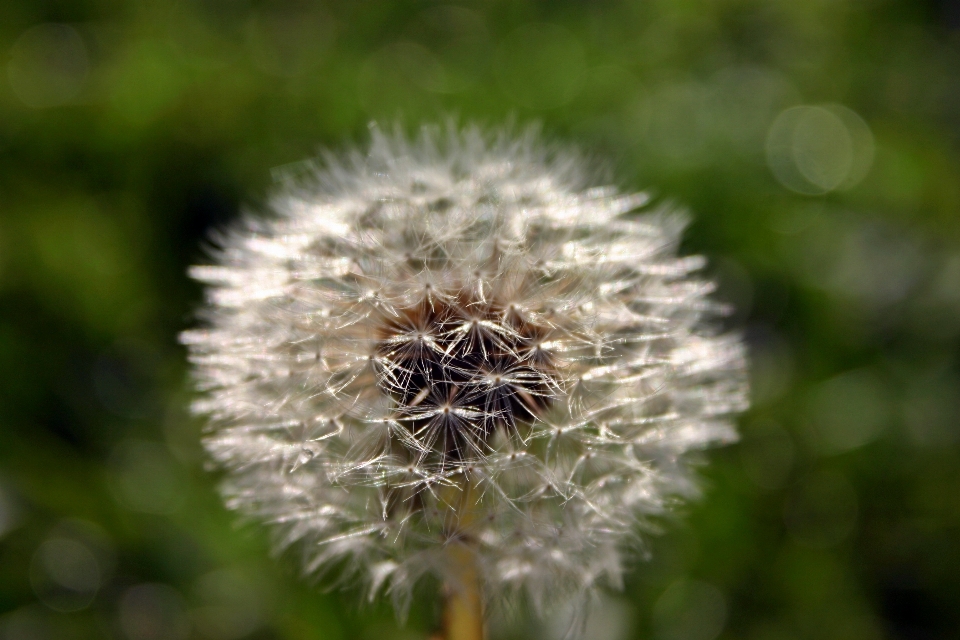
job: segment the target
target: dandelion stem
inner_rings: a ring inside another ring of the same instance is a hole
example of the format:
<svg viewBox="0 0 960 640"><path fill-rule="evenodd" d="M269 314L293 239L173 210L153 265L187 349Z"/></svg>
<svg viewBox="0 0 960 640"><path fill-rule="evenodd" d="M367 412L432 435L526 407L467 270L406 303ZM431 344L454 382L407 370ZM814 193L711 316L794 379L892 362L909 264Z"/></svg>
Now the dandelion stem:
<svg viewBox="0 0 960 640"><path fill-rule="evenodd" d="M446 546L447 566L447 576L444 586L445 603L443 624L444 630L443 640L484 640L484 617L482 592L476 554L471 542L470 530L477 517L477 500L479 493L474 480L467 475L457 487L449 487L445 501L451 508L447 525L452 541Z"/></svg>
<svg viewBox="0 0 960 640"><path fill-rule="evenodd" d="M471 550L464 545L452 545L449 550L452 568L457 578L449 580L445 586L444 640L484 640L484 626L483 605L477 570Z"/></svg>

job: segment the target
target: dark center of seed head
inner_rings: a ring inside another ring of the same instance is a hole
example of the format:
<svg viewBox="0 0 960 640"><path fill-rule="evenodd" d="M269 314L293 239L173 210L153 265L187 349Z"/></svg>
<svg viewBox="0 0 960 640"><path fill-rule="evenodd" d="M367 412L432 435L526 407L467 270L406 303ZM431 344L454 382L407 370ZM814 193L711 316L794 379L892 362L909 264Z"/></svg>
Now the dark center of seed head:
<svg viewBox="0 0 960 640"><path fill-rule="evenodd" d="M376 363L380 388L395 400L396 419L441 455L458 457L481 446L500 428L512 433L541 416L550 405L556 374L553 357L549 350L536 349L547 333L546 327L527 318L513 306L491 301L480 301L464 294L449 296L432 295L417 304L397 310L396 315L382 316L377 331Z"/></svg>

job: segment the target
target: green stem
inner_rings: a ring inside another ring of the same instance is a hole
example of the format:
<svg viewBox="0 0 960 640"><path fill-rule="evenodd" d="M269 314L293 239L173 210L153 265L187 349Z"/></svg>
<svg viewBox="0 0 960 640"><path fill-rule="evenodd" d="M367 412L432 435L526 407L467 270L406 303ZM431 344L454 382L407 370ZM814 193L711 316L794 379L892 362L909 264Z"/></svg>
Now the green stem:
<svg viewBox="0 0 960 640"><path fill-rule="evenodd" d="M444 640L484 640L484 617L482 595L479 583L479 578L472 552L465 546L453 544L450 548L451 564L456 578L451 580L445 585Z"/></svg>

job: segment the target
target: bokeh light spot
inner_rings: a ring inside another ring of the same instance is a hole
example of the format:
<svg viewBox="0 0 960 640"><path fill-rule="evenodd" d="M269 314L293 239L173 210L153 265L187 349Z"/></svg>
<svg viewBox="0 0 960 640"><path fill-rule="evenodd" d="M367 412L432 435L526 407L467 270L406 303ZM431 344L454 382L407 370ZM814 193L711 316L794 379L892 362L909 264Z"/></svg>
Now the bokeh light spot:
<svg viewBox="0 0 960 640"><path fill-rule="evenodd" d="M847 129L838 117L826 110L818 107L801 109L794 126L791 139L792 158L798 170L809 182L825 191L829 191L838 187L849 174L853 160L853 142Z"/></svg>
<svg viewBox="0 0 960 640"><path fill-rule="evenodd" d="M82 37L73 27L65 24L45 23L30 28L19 37L11 49L7 69L9 82L14 93L24 105L35 108L53 107L69 103L80 93L89 74L89 64L87 50Z"/></svg>
<svg viewBox="0 0 960 640"><path fill-rule="evenodd" d="M458 90L460 85L456 77L448 73L432 52L422 45L406 41L399 41L386 46L369 56L358 72L357 87L359 101L368 114L395 116L393 109L405 114L421 110L429 93L446 93Z"/></svg>
<svg viewBox="0 0 960 640"><path fill-rule="evenodd" d="M890 393L882 381L870 370L862 369L844 373L822 383L809 395L808 409L813 422L811 436L820 452L829 455L855 449L875 439L886 428L892 409L890 402Z"/></svg>
<svg viewBox="0 0 960 640"><path fill-rule="evenodd" d="M796 192L809 195L820 195L834 190L851 188L863 179L873 162L874 150L873 136L868 126L856 113L841 105L805 106L788 108L778 115L768 130L766 146L768 164L776 179L784 186Z"/></svg>
<svg viewBox="0 0 960 640"><path fill-rule="evenodd" d="M101 584L102 571L94 555L88 547L78 541L66 538L52 537L44 542L36 551L31 562L30 573L31 584L38 598L48 607L59 612L70 612L82 610L91 604Z"/></svg>

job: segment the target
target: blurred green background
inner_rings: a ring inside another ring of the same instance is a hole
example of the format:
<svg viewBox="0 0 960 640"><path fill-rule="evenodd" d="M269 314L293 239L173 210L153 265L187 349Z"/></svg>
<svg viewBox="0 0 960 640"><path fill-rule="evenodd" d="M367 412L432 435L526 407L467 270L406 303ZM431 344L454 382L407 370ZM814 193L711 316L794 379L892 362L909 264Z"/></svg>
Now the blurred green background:
<svg viewBox="0 0 960 640"><path fill-rule="evenodd" d="M742 443L709 454L703 501L684 507L649 544L650 560L634 560L623 591L604 595L588 628L595 640L934 639L960 636L960 4L918 0L609 0L440 2L195 0L3 0L0 4L0 639L7 640L114 638L119 640L427 638L439 616L430 592L422 594L404 628L384 604L361 605L357 591L325 591L299 579L296 553L271 559L265 530L238 522L221 505L199 444L201 425L184 411L190 397L179 331L190 326L202 292L184 276L187 265L203 261L207 234L269 197L273 170L329 148L365 142L370 120L414 126L453 114L465 122L542 121L546 137L577 145L609 166L611 180L626 189L647 188L696 212L684 251L708 254L721 297L737 307L725 324L746 334L752 356L753 408L742 418ZM490 638L557 638L558 623L495 620Z"/></svg>

